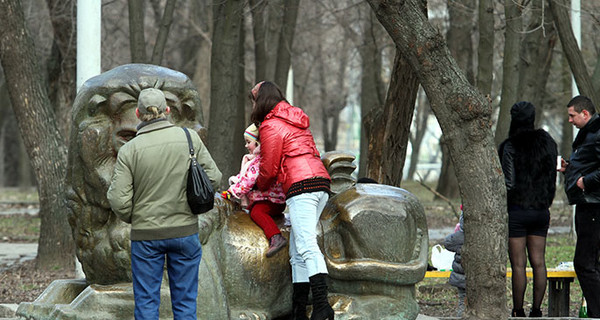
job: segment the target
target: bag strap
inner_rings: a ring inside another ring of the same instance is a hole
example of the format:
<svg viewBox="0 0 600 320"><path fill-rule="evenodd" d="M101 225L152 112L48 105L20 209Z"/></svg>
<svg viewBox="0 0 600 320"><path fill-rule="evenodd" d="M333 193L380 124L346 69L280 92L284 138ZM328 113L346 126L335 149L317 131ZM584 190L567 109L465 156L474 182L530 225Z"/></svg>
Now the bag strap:
<svg viewBox="0 0 600 320"><path fill-rule="evenodd" d="M194 157L194 150L193 145L190 134L187 128L183 127L182 128L186 135L189 149L190 155L190 157Z"/></svg>

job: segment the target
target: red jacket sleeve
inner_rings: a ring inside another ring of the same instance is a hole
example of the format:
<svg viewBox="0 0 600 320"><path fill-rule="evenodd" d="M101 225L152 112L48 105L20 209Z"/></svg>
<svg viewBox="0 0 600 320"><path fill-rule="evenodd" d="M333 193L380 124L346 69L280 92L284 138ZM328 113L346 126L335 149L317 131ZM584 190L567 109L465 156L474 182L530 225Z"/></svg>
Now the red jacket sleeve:
<svg viewBox="0 0 600 320"><path fill-rule="evenodd" d="M262 158L259 169L259 174L256 183L259 190L263 191L268 190L271 185L276 182L278 174L280 170L281 158L283 155L283 138L278 130L270 123L277 120L272 120L270 121L266 121L262 123L259 129L259 134L261 145L261 154Z"/></svg>

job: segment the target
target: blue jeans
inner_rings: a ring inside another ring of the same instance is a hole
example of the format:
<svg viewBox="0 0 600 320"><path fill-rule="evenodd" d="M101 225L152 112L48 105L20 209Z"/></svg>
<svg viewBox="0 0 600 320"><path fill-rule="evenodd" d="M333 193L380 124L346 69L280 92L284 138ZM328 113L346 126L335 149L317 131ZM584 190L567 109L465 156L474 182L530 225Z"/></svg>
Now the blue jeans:
<svg viewBox="0 0 600 320"><path fill-rule="evenodd" d="M327 193L323 191L306 193L295 196L286 200L289 212L291 223L290 241L289 246L290 262L292 269L292 279L293 283L309 282L309 277L321 273L328 273L325 261L317 242L317 237L316 228L322 212L329 197Z"/></svg>
<svg viewBox="0 0 600 320"><path fill-rule="evenodd" d="M132 274L135 305L134 315L136 320L145 319L159 319L160 294L164 264L166 256L172 307L174 319L196 319L196 312L198 288L198 273L202 252L198 234L194 234L186 237L157 240L131 241Z"/></svg>

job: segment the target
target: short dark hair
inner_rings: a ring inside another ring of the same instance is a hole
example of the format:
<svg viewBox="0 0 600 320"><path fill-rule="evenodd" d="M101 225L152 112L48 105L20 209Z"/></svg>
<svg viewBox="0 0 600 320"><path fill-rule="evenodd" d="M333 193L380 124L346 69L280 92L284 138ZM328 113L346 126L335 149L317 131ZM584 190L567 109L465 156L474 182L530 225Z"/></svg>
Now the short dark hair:
<svg viewBox="0 0 600 320"><path fill-rule="evenodd" d="M277 104L282 101L286 101L285 97L279 87L273 82L266 81L261 84L256 97L254 97L251 92L249 98L254 101L256 105L255 106L251 114L251 121L256 124L258 124L262 122L267 114L272 111Z"/></svg>
<svg viewBox="0 0 600 320"><path fill-rule="evenodd" d="M567 108L572 107L573 107L576 112L580 113L584 110L586 110L591 114L589 115L594 115L596 112L595 107L591 100L587 97L582 95L580 95L571 99L567 105Z"/></svg>

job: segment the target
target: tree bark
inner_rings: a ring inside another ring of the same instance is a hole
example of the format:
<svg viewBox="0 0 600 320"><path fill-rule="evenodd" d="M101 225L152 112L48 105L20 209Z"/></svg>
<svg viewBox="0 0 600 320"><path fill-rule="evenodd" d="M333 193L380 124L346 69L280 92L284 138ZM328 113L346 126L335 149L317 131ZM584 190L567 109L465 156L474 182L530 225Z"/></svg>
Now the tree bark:
<svg viewBox="0 0 600 320"><path fill-rule="evenodd" d="M129 22L130 49L131 51L131 61L134 63L148 63L145 47L144 22L145 13L143 0L128 0Z"/></svg>
<svg viewBox="0 0 600 320"><path fill-rule="evenodd" d="M291 57L295 30L297 19L299 4L300 0L286 0L284 6L284 12L281 31L279 37L277 52L277 56L274 80L280 87L285 92L287 84L288 73L291 63Z"/></svg>
<svg viewBox="0 0 600 320"><path fill-rule="evenodd" d="M255 60L255 82L263 81L267 79L266 72L267 68L266 37L266 30L264 18L267 1L261 0L249 0L253 23L254 48Z"/></svg>
<svg viewBox="0 0 600 320"><path fill-rule="evenodd" d="M413 68L429 99L433 111L446 137L459 181L459 186L465 209L465 245L463 249L463 261L466 272L468 304L466 317L472 319L506 319L506 263L507 259L506 192L491 129L491 106L475 87L471 86L451 55L442 37L429 22L427 16L422 11L425 5L424 1L414 0L395 1L368 0L380 21L393 39L403 56Z"/></svg>
<svg viewBox="0 0 600 320"><path fill-rule="evenodd" d="M502 88L500 107L496 128L495 137L495 144L498 145L507 138L510 124L510 109L513 104L517 102L517 91L518 89L520 48L522 28L522 20L519 7L521 1L509 0L505 0L505 39L503 63Z"/></svg>
<svg viewBox="0 0 600 320"><path fill-rule="evenodd" d="M482 93L491 97L493 78L493 65L494 39L495 35L494 28L494 12L493 1L479 1L478 12L479 38L478 56L477 77L477 86Z"/></svg>
<svg viewBox="0 0 600 320"><path fill-rule="evenodd" d="M557 35L553 26L552 17L549 7L543 5L542 1L531 2L531 10L528 10L533 14L523 40L519 71L520 76L517 95L520 100L529 100L536 108L536 116L535 120L536 126L540 126L544 117L544 98L546 94L545 89L548 79L552 62L553 51L557 40Z"/></svg>
<svg viewBox="0 0 600 320"><path fill-rule="evenodd" d="M20 0L0 0L0 58L7 82L9 93L18 124L20 133L23 138L38 184L41 225L36 264L38 268L74 268L75 248L70 227L67 221L65 201L65 178L67 158L67 148L59 132L38 64L33 42L26 29L24 15Z"/></svg>
<svg viewBox="0 0 600 320"><path fill-rule="evenodd" d="M429 104L423 92L418 93L417 104L416 102L417 109L414 129L411 131L410 140L411 148L410 163L407 176L404 178L407 180L414 180L414 176L417 170L417 166L419 162L419 156L422 143L423 140L427 131L427 124L429 117L430 109Z"/></svg>
<svg viewBox="0 0 600 320"><path fill-rule="evenodd" d="M595 90L580 50L572 30L569 14L566 8L568 8L568 3L564 0L550 0L550 6L554 20L555 25L558 31L563 50L566 56L573 75L575 79L580 94L589 97L593 102L595 106L600 105L600 95Z"/></svg>
<svg viewBox="0 0 600 320"><path fill-rule="evenodd" d="M52 54L48 63L48 82L50 99L54 107L58 124L61 134L67 144L71 125L71 110L76 94L76 18L76 3L72 0L61 1L55 0L47 0L47 3L53 28L54 40Z"/></svg>
<svg viewBox="0 0 600 320"><path fill-rule="evenodd" d="M448 1L449 27L446 37L449 49L458 64L465 73L469 82L474 84L474 75L473 66L474 56L471 35L474 27L473 18L473 13L475 8L475 4L474 0L465 0L461 1Z"/></svg>
<svg viewBox="0 0 600 320"><path fill-rule="evenodd" d="M384 108L382 114L382 118L377 121L374 137L383 137L379 140L371 140L369 144L369 150L376 149L381 151L369 154L381 154L380 161L369 158L367 176L381 183L400 187L403 174L403 169L406 156L410 129L419 83L415 73L399 51L397 51ZM385 123L384 127L380 123ZM381 134L377 133L382 130Z"/></svg>
<svg viewBox="0 0 600 320"><path fill-rule="evenodd" d="M155 45L152 54L151 63L155 65L161 65L166 43L168 37L169 31L173 21L173 15L176 3L176 0L167 0L165 7L163 16L160 22L159 28Z"/></svg>
<svg viewBox="0 0 600 320"><path fill-rule="evenodd" d="M459 66L465 73L469 82L474 84L473 67L473 51L471 39L471 35L473 27L473 17L471 13L475 7L474 1L466 1L459 4L450 1L449 6L450 25L446 37L449 50ZM450 198L457 198L459 195L458 183L453 163L450 159L449 149L445 147L445 139L443 133L440 142L442 153L442 160L440 174L436 191L440 194Z"/></svg>
<svg viewBox="0 0 600 320"><path fill-rule="evenodd" d="M380 75L382 67L382 55L381 50L378 45L376 37L377 33L376 28L381 28L377 22L374 13L371 11L362 26L362 33L363 43L359 48L359 52L361 59L361 92L360 99L362 119L361 124L359 170L358 177L367 177L367 161L369 158L369 142L371 139L369 132L372 131L372 124L367 120L370 118L376 118L375 114L369 115L377 110L382 111L384 105L385 93L384 85ZM379 159L375 156L371 156L371 159Z"/></svg>
<svg viewBox="0 0 600 320"><path fill-rule="evenodd" d="M214 5L214 16L213 40L211 58L211 100L208 141L208 147L215 162L218 163L224 178L221 186L226 187L227 178L239 172L239 164L244 153L244 142L242 134L245 127L244 106L243 99L247 90L244 86L243 77L244 71L243 62L233 63L231 61L238 61L243 51L242 29L244 0L226 0Z"/></svg>

